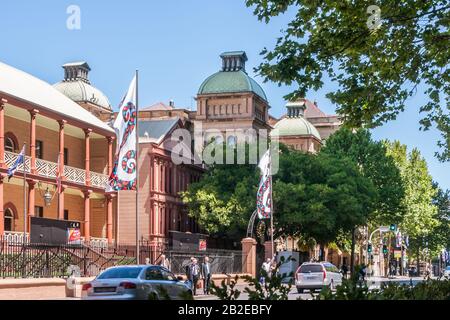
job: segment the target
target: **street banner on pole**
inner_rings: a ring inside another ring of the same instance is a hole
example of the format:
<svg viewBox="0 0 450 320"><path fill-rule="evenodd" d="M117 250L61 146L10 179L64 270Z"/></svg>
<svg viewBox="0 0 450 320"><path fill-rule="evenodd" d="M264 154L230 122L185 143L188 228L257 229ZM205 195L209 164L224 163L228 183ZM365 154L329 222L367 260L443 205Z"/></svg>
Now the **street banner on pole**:
<svg viewBox="0 0 450 320"><path fill-rule="evenodd" d="M257 211L259 219L267 219L271 218L272 210L272 205L271 207L272 199L272 187L271 170L270 147L262 157L258 165L261 170L262 174L257 194Z"/></svg>
<svg viewBox="0 0 450 320"><path fill-rule="evenodd" d="M116 119L113 126L117 134L117 151L112 171L110 175L107 191L132 190L136 190L137 186L136 181L137 154L136 145L136 125L137 121L136 102L136 75L130 85L127 94L122 102Z"/></svg>

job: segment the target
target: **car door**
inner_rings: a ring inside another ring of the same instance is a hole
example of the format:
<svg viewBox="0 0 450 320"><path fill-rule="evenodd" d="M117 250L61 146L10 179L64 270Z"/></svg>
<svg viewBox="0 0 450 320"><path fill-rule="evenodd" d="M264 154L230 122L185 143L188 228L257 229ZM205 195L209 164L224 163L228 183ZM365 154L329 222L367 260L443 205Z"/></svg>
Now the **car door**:
<svg viewBox="0 0 450 320"><path fill-rule="evenodd" d="M167 270L163 269L162 271L164 279L166 280L170 298L173 299L180 299L182 294L186 292L186 287L182 281L179 281L173 273Z"/></svg>
<svg viewBox="0 0 450 320"><path fill-rule="evenodd" d="M144 293L148 298L150 294L156 293L159 299L164 299L166 294L171 296L171 285L170 287L171 282L167 280L165 276L162 268L158 266L151 266L146 269L144 276L144 281L143 279L145 289Z"/></svg>

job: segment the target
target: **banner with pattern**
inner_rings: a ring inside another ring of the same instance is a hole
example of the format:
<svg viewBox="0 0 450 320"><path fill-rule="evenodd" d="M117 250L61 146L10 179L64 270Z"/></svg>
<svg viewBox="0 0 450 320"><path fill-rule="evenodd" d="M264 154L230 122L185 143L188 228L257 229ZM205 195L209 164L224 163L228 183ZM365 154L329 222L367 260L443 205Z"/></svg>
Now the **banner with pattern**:
<svg viewBox="0 0 450 320"><path fill-rule="evenodd" d="M271 167L270 149L268 149L259 162L258 166L261 170L262 174L257 194L257 204L256 202L258 217L260 219L267 219L271 218L272 187L271 170L270 165Z"/></svg>
<svg viewBox="0 0 450 320"><path fill-rule="evenodd" d="M117 146L116 155L112 172L110 176L108 191L129 190L136 190L136 165L137 167L136 132L137 113L136 104L136 75L130 85L127 93L121 104L117 117L113 125L117 135Z"/></svg>

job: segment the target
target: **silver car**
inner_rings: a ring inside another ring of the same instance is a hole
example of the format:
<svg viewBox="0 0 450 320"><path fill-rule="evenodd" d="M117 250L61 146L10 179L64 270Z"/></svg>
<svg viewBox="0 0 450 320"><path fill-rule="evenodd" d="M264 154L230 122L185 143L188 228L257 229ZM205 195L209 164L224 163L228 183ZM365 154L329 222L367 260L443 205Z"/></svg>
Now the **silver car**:
<svg viewBox="0 0 450 320"><path fill-rule="evenodd" d="M320 289L324 287L328 287L333 290L336 286L342 284L342 275L337 267L332 264L328 262L324 262L316 263L312 262L310 263L304 263L297 269L296 273L295 282L297 289L299 293L303 293L304 289L309 289L310 291Z"/></svg>
<svg viewBox="0 0 450 320"><path fill-rule="evenodd" d="M160 266L150 265L128 265L108 268L100 274L92 281L83 285L82 290L82 299L87 300L137 300L164 299L179 300L192 298L192 291L188 282L183 281L181 277L177 277L167 269Z"/></svg>
<svg viewBox="0 0 450 320"><path fill-rule="evenodd" d="M448 278L450 278L450 266L448 266L444 269L443 276L443 277Z"/></svg>

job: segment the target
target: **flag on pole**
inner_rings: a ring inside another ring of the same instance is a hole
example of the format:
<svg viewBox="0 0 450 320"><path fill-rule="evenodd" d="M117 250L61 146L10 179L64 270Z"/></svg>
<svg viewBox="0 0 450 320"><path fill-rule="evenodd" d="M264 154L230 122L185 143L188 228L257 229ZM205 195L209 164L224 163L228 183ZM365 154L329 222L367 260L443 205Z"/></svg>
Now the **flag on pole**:
<svg viewBox="0 0 450 320"><path fill-rule="evenodd" d="M117 146L116 155L112 171L110 175L107 188L107 192L122 190L136 190L137 183L136 168L137 164L136 135L136 123L137 119L136 104L136 75L130 85L127 93L121 104L117 117L113 125L117 135Z"/></svg>
<svg viewBox="0 0 450 320"><path fill-rule="evenodd" d="M272 193L271 164L270 149L268 149L259 162L258 166L261 170L262 174L257 194L257 211L259 219L268 219L271 217L272 209L271 205L272 199Z"/></svg>
<svg viewBox="0 0 450 320"><path fill-rule="evenodd" d="M16 171L19 165L24 163L25 157L25 144L12 167L9 168L7 173L8 177L8 181L9 181Z"/></svg>

